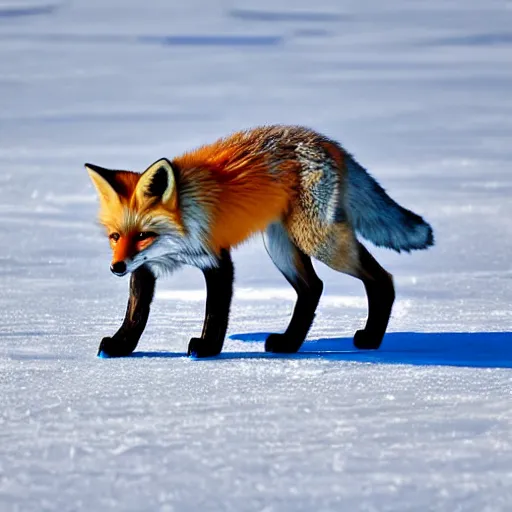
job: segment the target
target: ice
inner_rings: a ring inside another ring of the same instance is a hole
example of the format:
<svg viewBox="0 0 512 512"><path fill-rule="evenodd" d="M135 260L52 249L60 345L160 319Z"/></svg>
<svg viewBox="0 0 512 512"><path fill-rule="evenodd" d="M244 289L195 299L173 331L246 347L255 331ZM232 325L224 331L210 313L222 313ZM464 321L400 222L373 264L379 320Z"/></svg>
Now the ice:
<svg viewBox="0 0 512 512"><path fill-rule="evenodd" d="M257 0L221 2L109 0L0 0L0 397L0 510L5 511L311 511L508 511L512 502L512 223L512 95L512 3L507 0L454 0L365 2ZM285 329L293 303L293 292L271 263L257 237L234 253L237 285L228 338L220 358L197 361L186 357L188 339L200 333L205 295L201 273L191 268L159 282L148 327L133 358L99 359L96 354L101 337L114 334L125 311L128 282L109 273L109 247L96 220L96 196L82 163L140 170L162 156L170 157L235 130L265 123L306 124L342 142L400 203L426 217L434 226L437 245L430 251L403 256L367 245L395 278L397 299L387 336L380 352L362 353L353 349L350 336L365 323L366 304L361 283L317 265L325 290L313 328L300 354L283 357L263 353L264 336Z"/></svg>

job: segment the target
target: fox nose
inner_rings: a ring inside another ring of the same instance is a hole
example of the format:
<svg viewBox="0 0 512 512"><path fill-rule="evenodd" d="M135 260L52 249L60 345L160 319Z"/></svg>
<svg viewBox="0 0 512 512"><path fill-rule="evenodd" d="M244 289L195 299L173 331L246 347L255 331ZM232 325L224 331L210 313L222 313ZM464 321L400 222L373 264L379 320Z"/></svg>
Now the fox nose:
<svg viewBox="0 0 512 512"><path fill-rule="evenodd" d="M117 261L119 262L112 263L110 268L112 272L113 273L120 276L125 274L127 270L126 262L122 261Z"/></svg>

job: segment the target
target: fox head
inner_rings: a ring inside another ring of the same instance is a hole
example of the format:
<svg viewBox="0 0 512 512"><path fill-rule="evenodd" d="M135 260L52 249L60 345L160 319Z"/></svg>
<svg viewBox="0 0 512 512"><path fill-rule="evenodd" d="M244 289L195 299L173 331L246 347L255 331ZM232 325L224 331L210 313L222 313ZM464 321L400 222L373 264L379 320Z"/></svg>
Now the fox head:
<svg viewBox="0 0 512 512"><path fill-rule="evenodd" d="M178 252L183 242L184 234L178 209L178 202L174 170L168 159L159 159L141 174L129 171L118 171L105 169L91 164L84 164L99 195L100 207L99 221L106 228L113 254L110 270L115 274L121 276L133 271L146 262L157 262L165 256Z"/></svg>

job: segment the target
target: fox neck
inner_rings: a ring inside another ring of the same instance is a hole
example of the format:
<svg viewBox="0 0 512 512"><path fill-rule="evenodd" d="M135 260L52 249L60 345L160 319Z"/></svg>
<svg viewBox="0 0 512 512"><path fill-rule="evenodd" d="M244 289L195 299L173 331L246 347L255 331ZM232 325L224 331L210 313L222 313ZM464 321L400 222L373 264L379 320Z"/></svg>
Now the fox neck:
<svg viewBox="0 0 512 512"><path fill-rule="evenodd" d="M158 242L161 247L161 255L157 256L158 259L162 259L170 263L174 262L178 264L184 264L189 265L203 269L216 266L218 259L218 255L207 247L200 239L187 235L181 239L178 245L173 237L167 237L164 233Z"/></svg>

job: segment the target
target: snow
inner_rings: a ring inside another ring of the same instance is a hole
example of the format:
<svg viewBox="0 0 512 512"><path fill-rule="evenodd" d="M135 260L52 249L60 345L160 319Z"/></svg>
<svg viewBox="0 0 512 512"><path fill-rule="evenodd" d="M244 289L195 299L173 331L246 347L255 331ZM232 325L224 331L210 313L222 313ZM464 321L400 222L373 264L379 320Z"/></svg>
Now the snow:
<svg viewBox="0 0 512 512"><path fill-rule="evenodd" d="M507 0L453 0L365 2L257 0L223 2L110 0L0 0L0 353L0 511L160 510L245 511L507 511L512 501L512 267L512 179L509 166L512 159L512 3ZM128 281L109 274L109 247L95 221L97 199L82 164L87 161L107 167L141 169L161 156L169 157L237 129L271 122L307 124L341 141L399 202L426 217L434 226L437 244L431 251L406 255L370 248L395 278L398 299L382 350L363 354L353 349L349 338L365 322L366 306L361 283L317 265L326 287L316 321L301 355L282 357L264 354L261 334L285 329L294 295L268 259L258 238L235 253L237 287L228 338L221 358L197 361L185 357L188 339L200 331L204 305L204 288L201 273L191 268L159 283L149 324L134 357L119 360L96 358L99 339L116 331L124 313Z"/></svg>

